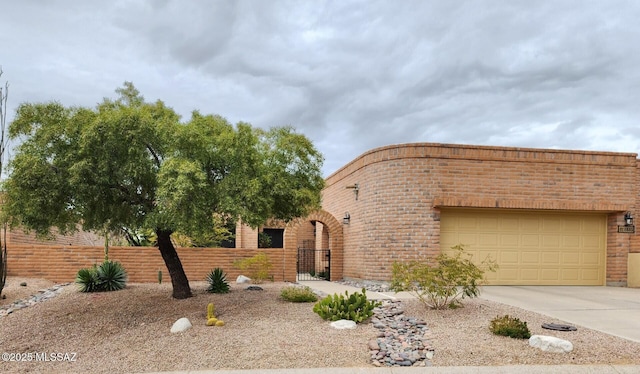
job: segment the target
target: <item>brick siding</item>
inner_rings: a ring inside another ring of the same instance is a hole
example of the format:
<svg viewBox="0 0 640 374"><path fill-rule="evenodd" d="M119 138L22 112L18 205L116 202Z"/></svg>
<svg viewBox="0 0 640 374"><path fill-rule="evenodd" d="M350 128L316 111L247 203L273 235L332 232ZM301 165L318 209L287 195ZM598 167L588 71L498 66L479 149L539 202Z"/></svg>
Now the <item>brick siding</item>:
<svg viewBox="0 0 640 374"><path fill-rule="evenodd" d="M350 224L344 226L344 277L389 280L393 261L419 259L439 253L439 225L441 208L455 207L503 209L554 210L573 212L594 211L608 214L607 265L606 276L608 284L623 285L626 281L628 251L640 251L637 235L617 234L617 225L621 223L625 211L635 211L636 202L640 197L637 154L625 153L434 144L406 144L377 148L362 155L328 177L323 195L323 209L339 219L348 211L351 217ZM353 189L346 188L358 183L357 197Z"/></svg>

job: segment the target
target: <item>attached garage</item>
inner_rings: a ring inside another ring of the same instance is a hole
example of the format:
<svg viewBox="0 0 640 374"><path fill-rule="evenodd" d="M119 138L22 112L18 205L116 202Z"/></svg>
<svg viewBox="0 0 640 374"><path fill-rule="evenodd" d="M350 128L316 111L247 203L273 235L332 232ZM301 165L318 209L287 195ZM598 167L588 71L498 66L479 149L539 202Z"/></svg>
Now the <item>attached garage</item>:
<svg viewBox="0 0 640 374"><path fill-rule="evenodd" d="M575 212L568 213L519 210L475 209L442 209L440 220L440 248L444 250L463 243L475 261L481 261L489 256L497 261L499 268L495 273L487 272L489 284L500 285L605 285L607 214Z"/></svg>

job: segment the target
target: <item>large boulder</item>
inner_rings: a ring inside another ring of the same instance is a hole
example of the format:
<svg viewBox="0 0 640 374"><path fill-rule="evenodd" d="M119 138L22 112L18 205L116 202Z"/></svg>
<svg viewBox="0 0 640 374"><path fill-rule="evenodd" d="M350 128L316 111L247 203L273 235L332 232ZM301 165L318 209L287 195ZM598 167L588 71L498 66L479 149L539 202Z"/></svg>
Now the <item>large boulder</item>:
<svg viewBox="0 0 640 374"><path fill-rule="evenodd" d="M529 346L534 347L546 352L563 353L570 353L573 349L573 344L569 341L562 339L550 336L538 335L532 335L529 340Z"/></svg>
<svg viewBox="0 0 640 374"><path fill-rule="evenodd" d="M236 280L237 285L238 284L248 283L252 280L250 278L243 275L239 275Z"/></svg>
<svg viewBox="0 0 640 374"><path fill-rule="evenodd" d="M183 332L191 328L193 326L192 325L188 318L183 317L179 319L175 322L171 328L171 333L174 333Z"/></svg>

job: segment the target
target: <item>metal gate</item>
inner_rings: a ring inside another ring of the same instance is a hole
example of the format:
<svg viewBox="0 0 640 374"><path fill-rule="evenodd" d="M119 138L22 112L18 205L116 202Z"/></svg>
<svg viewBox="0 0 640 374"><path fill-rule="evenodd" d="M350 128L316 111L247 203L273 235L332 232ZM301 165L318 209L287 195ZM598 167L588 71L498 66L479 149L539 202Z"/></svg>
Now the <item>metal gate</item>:
<svg viewBox="0 0 640 374"><path fill-rule="evenodd" d="M318 249L298 248L297 261L297 280L330 280L330 272L331 254L329 249Z"/></svg>

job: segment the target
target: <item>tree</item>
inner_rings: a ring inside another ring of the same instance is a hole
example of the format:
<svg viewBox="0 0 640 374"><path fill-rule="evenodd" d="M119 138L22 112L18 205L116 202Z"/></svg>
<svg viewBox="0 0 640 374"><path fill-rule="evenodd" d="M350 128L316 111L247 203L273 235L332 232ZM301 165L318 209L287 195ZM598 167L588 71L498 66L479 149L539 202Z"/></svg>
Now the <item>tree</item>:
<svg viewBox="0 0 640 374"><path fill-rule="evenodd" d="M4 159L6 144L6 114L7 116L6 108L8 96L8 82L6 82L4 87L0 86L0 181L4 174ZM7 267L6 227L6 224L4 220L0 226L0 297L6 283ZM0 66L0 77L2 76L3 72Z"/></svg>
<svg viewBox="0 0 640 374"><path fill-rule="evenodd" d="M231 124L218 115L203 115L195 110L188 122L182 124L178 115L161 101L148 104L132 84L128 82L115 91L120 95L116 100L105 99L93 109L78 107L66 107L56 102L40 104L21 104L9 129L10 137L23 139L10 165L10 175L6 184L8 204L6 208L12 225L20 225L43 237L50 235L53 226L63 234L76 230L80 223L85 230L120 231L123 227L133 231L151 227L156 234L158 247L172 280L174 299L191 297L189 283L171 239L172 233L179 232L192 237L204 237L217 216L233 222L241 216L244 222L256 228L271 217L288 220L304 215L319 206L321 190L324 182L320 171L323 158L307 138L288 127L274 128L268 131L255 128L246 123Z"/></svg>

